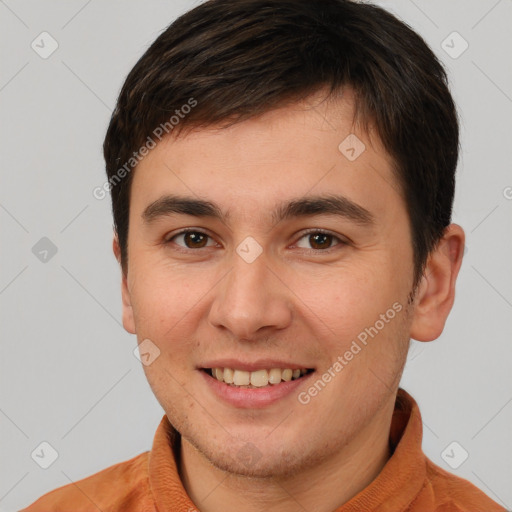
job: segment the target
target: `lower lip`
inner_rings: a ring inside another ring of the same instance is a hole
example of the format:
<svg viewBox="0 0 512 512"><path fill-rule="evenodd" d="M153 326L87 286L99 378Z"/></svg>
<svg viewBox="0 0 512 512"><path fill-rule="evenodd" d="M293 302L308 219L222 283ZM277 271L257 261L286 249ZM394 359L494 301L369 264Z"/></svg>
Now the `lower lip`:
<svg viewBox="0 0 512 512"><path fill-rule="evenodd" d="M214 378L206 373L205 371L199 370L211 390L220 398L231 405L240 408L262 408L272 404L290 395L309 379L315 372L311 372L298 379L292 380L287 382L283 381L279 384L266 386L261 388L242 388L231 386Z"/></svg>

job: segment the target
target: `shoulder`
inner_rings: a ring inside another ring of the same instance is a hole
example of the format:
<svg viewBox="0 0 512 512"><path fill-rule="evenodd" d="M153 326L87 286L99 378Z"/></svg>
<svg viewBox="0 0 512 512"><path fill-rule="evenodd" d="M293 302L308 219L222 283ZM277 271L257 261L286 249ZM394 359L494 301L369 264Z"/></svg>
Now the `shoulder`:
<svg viewBox="0 0 512 512"><path fill-rule="evenodd" d="M427 458L426 460L427 478L427 484L429 491L433 494L436 505L436 512L506 512L506 509L494 501L472 483L467 480L452 474L442 469Z"/></svg>
<svg viewBox="0 0 512 512"><path fill-rule="evenodd" d="M104 512L154 512L154 508L148 478L148 462L149 452L144 452L129 460L118 463L85 478L58 488L45 494L29 506L19 512L70 512L96 512L100 509Z"/></svg>

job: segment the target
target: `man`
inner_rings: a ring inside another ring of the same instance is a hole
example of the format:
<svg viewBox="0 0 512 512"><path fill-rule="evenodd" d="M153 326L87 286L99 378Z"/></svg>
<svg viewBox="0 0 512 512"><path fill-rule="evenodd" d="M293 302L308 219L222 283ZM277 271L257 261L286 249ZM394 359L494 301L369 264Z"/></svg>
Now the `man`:
<svg viewBox="0 0 512 512"><path fill-rule="evenodd" d="M442 66L417 34L382 8L344 0L211 0L186 13L163 32L131 71L123 87L103 145L115 224L113 248L122 270L123 324L127 331L137 335L146 376L165 413L154 439L152 450L41 497L25 511L75 510L132 511L340 511L488 512L504 510L471 484L435 466L421 451L421 417L414 399L398 387L411 338L425 342L439 338L454 300L455 283L462 260L464 231L450 222L459 145L457 115Z"/></svg>

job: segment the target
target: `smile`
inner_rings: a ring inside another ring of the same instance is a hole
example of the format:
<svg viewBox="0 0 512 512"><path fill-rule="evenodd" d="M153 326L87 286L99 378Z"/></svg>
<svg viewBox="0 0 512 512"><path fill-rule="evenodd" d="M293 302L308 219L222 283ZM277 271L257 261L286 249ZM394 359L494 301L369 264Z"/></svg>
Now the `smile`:
<svg viewBox="0 0 512 512"><path fill-rule="evenodd" d="M312 369L303 368L297 369L286 368L282 369L281 368L261 369L254 371L247 371L238 369L226 368L207 368L203 370L219 381L234 387L245 388L259 388L276 385L281 383L299 379L304 375L313 371Z"/></svg>

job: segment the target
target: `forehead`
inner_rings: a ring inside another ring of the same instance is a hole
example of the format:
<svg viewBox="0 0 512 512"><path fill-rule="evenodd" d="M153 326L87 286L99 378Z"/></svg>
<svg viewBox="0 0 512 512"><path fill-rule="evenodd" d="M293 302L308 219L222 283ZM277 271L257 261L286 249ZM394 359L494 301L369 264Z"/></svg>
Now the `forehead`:
<svg viewBox="0 0 512 512"><path fill-rule="evenodd" d="M132 207L138 208L140 212L164 193L179 193L209 199L222 206L226 216L260 214L262 209L275 212L275 205L285 198L332 193L341 194L362 205L371 203L375 213L385 209L387 201L396 201L400 195L391 160L375 133L367 134L354 120L354 103L352 94L349 90L340 97L327 99L324 94L317 94L304 101L269 111L257 117L225 127L214 126L184 130L177 138L169 136L157 145L137 166L132 185Z"/></svg>

